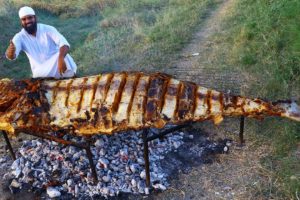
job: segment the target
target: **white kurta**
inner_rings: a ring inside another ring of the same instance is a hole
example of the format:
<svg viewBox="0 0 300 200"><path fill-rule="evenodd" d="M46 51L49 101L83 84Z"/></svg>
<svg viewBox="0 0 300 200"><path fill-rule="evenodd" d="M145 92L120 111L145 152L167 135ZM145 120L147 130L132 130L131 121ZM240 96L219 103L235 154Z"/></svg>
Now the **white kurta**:
<svg viewBox="0 0 300 200"><path fill-rule="evenodd" d="M37 23L37 29L36 36L27 33L25 29L23 29L18 33L14 36L13 40L12 40L16 48L16 59L22 49L28 57L32 70L33 78L42 77L52 77L57 78L68 77L72 77L76 73L77 67L72 57L68 53L65 57L65 61L67 69L62 76L59 74L58 67L59 48L65 45L70 46L66 39L53 27L48 25Z"/></svg>

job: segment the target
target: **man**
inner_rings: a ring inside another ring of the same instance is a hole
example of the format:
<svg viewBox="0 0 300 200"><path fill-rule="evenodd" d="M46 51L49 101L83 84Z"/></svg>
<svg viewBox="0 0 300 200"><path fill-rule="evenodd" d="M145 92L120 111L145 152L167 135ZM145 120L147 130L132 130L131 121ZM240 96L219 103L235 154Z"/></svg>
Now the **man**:
<svg viewBox="0 0 300 200"><path fill-rule="evenodd" d="M26 6L19 9L19 15L23 29L13 37L6 51L6 56L9 60L13 60L17 58L21 50L25 52L28 57L31 67L33 78L46 77L63 78L68 77L72 77L75 75L77 67L71 56L67 54L70 46L66 39L53 27L45 24L37 23L36 15L33 9Z"/></svg>

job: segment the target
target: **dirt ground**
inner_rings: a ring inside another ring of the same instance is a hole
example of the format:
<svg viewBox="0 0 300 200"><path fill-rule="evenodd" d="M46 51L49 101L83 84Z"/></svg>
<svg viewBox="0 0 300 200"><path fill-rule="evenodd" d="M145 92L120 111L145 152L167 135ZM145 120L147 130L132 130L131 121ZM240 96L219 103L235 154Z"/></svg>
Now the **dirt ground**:
<svg viewBox="0 0 300 200"><path fill-rule="evenodd" d="M258 146L254 145L250 138L247 138L247 129L246 132L246 145L242 147L236 142L233 142L228 154L220 154L213 157L213 162L195 166L187 173L178 171L170 181L170 186L166 191L160 192L154 192L149 196L130 196L114 198L115 199L158 199L175 200L180 199L184 200L195 199L265 199L261 191L264 185L270 184L268 177L268 172L264 171L260 163L260 159L271 151L270 147L266 145ZM214 34L224 31L221 26L222 20L234 5L235 0L224 0L217 8L212 8L199 28L190 44L182 51L180 59L175 62L172 68L166 70L165 72L173 75L179 79L192 81L209 88L213 88L224 92L229 89L235 93L240 93L243 79L238 71L232 71L225 73L216 66L207 68L214 58L213 51L216 47L211 39ZM194 126L199 129L210 134L211 138L215 140L219 139L230 138L237 142L237 136L239 129L239 119L226 119L220 126L216 127L210 122L205 122ZM0 199L32 199L37 197L34 194L23 192L16 195L11 195L6 183L1 182L0 189ZM1 151L0 157L5 153L4 148L3 139L1 136L1 143L0 147ZM13 145L15 148L21 144L17 140ZM5 166L0 171L0 176L4 174Z"/></svg>
<svg viewBox="0 0 300 200"><path fill-rule="evenodd" d="M193 81L204 87L210 88L225 92L231 91L229 92L240 94L243 82L241 81L244 79L239 71L232 71L234 70L226 71L218 65L214 65L215 60L219 60L222 58L215 58L220 55L216 54L218 48L222 48L222 44L218 44L214 39L214 36L225 31L222 23L225 17L230 14L231 10L235 4L236 0L220 0L221 2L217 8L212 8L205 17L202 24L200 24L199 31L196 32L192 40L183 50L180 55L180 59L175 61L171 68L165 70L165 72L172 75L181 80Z"/></svg>

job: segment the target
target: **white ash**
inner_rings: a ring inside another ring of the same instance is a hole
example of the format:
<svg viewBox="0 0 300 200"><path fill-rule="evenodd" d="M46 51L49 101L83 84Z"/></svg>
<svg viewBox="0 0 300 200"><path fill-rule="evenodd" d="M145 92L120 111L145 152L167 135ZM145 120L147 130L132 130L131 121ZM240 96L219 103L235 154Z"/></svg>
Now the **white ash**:
<svg viewBox="0 0 300 200"><path fill-rule="evenodd" d="M130 132L114 134L113 136L100 135L93 136L92 140L95 141L91 148L99 182L94 185L89 163L85 150L80 149L73 146L64 146L57 143L46 140L39 139L28 141L24 141L22 147L18 150L21 156L12 164L10 172L14 179L14 187L18 183L30 183L33 187L42 188L47 188L47 194L51 197L57 197L64 193L69 193L76 197L83 195L89 196L100 195L106 197L119 195L119 192L149 194L149 188L146 187L146 182L145 163L143 155L143 145L142 132L128 131ZM164 158L167 153L178 148L183 142L183 133L175 133L167 135L164 140L157 139L149 142L149 151L150 169L151 185L155 188L163 190L168 188L167 175L163 171L158 161ZM85 138L66 136L65 134L64 139L71 140L75 142L85 142Z"/></svg>
<svg viewBox="0 0 300 200"><path fill-rule="evenodd" d="M52 198L53 198L61 196L61 194L59 190L53 187L48 187L47 189L47 193L51 199Z"/></svg>
<svg viewBox="0 0 300 200"><path fill-rule="evenodd" d="M6 158L0 158L0 163L2 163L6 162Z"/></svg>

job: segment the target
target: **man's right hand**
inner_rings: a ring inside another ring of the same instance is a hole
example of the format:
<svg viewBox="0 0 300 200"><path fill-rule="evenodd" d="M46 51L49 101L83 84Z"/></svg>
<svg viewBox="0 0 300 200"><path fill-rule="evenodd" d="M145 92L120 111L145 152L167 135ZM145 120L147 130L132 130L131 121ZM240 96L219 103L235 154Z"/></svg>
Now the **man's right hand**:
<svg viewBox="0 0 300 200"><path fill-rule="evenodd" d="M10 42L10 43L6 51L6 54L7 58L11 59L11 60L15 58L15 54L16 48L13 42L12 41L11 39Z"/></svg>
<svg viewBox="0 0 300 200"><path fill-rule="evenodd" d="M62 76L63 74L67 69L66 64L64 60L64 57L63 56L59 56L58 61L58 70L60 75Z"/></svg>

